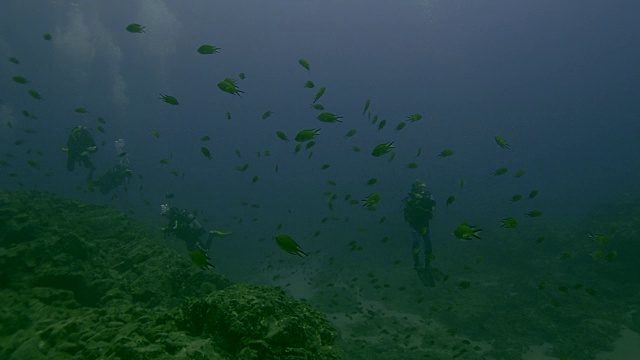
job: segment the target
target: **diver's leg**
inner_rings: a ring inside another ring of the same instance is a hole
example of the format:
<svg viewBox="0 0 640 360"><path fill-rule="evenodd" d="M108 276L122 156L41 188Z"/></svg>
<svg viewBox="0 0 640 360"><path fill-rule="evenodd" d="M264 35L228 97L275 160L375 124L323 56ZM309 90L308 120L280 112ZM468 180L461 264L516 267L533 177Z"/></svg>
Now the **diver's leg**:
<svg viewBox="0 0 640 360"><path fill-rule="evenodd" d="M412 238L412 245L411 250L414 263L414 268L418 268L421 267L420 262L420 236L418 232L413 229L411 230Z"/></svg>
<svg viewBox="0 0 640 360"><path fill-rule="evenodd" d="M429 268L430 266L430 262L433 256L432 253L432 246L431 239L430 228L427 228L426 232L424 233L423 238L425 249L425 268Z"/></svg>
<svg viewBox="0 0 640 360"><path fill-rule="evenodd" d="M210 231L207 236L206 240L202 241L203 240L199 240L197 246L206 253L207 252L208 252L214 236L213 234L214 233Z"/></svg>
<svg viewBox="0 0 640 360"><path fill-rule="evenodd" d="M67 161L67 170L69 171L73 171L75 168L76 159L75 158L70 152L72 150L68 150Z"/></svg>

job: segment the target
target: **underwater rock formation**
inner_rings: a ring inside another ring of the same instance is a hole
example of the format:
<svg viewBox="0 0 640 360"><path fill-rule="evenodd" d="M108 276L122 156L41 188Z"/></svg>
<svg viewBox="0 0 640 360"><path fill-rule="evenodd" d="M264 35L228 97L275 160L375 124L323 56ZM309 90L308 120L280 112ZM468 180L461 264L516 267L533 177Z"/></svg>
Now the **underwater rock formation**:
<svg viewBox="0 0 640 360"><path fill-rule="evenodd" d="M234 285L221 273L200 270L189 261L187 254L180 254L163 244L158 232L144 227L125 214L105 206L90 205L44 193L28 191L0 191L0 351L1 359L64 359L68 358L117 359L226 359L249 358L293 358L336 359L338 352L330 347L337 333L322 316L307 305L289 298L280 290L264 286ZM196 309L206 309L198 326ZM223 326L234 331L225 333Z"/></svg>
<svg viewBox="0 0 640 360"><path fill-rule="evenodd" d="M220 291L212 293L205 298L193 298L186 302L182 310L182 327L190 333L197 336L204 335L212 336L234 359L339 359L338 353L332 347L337 335L336 331L324 316L310 306L287 296L281 289L265 286L246 284L237 284Z"/></svg>

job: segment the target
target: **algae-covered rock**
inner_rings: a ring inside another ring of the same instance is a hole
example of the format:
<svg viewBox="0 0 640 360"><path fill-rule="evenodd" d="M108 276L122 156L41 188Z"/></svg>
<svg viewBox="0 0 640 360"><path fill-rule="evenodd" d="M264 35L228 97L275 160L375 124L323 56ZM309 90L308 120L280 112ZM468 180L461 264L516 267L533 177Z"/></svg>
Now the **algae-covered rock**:
<svg viewBox="0 0 640 360"><path fill-rule="evenodd" d="M183 306L180 323L183 328L191 334L212 336L220 346L234 358L244 359L340 359L339 351L331 348L338 334L324 316L308 305L290 298L279 288L246 284L235 284L221 291L212 293L205 298L191 298Z"/></svg>
<svg viewBox="0 0 640 360"><path fill-rule="evenodd" d="M282 291L266 287L236 286L225 292L220 291L231 284L224 275L215 271L204 271L193 265L186 254L180 254L166 246L153 230L146 228L124 213L105 206L90 205L44 193L25 191L0 191L0 339L0 359L238 359L334 359L336 351L330 347L337 335L325 319L307 305L286 297ZM223 319L226 329L214 326L215 319ZM200 308L208 315L199 317ZM180 307L188 297L184 310Z"/></svg>
<svg viewBox="0 0 640 360"><path fill-rule="evenodd" d="M14 192L0 191L0 287L31 290L36 287L43 287L71 292L78 306L103 306L113 302L143 302L150 306L159 305L178 306L186 295L205 294L210 289L221 289L231 284L225 277L217 272L203 272L195 268L187 259L150 238L149 231L125 214L105 206L90 205L44 193L26 191Z"/></svg>

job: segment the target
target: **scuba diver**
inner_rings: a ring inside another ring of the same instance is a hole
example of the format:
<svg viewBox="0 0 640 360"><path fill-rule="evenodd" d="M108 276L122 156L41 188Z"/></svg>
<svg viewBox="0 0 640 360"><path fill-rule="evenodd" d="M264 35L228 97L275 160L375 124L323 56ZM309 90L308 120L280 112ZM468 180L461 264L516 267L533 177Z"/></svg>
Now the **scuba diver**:
<svg viewBox="0 0 640 360"><path fill-rule="evenodd" d="M196 218L194 214L185 210L172 207L167 204L161 204L161 215L167 218L168 222L168 226L161 228L165 234L172 234L177 238L185 241L189 252L193 252L195 250L199 250L205 253L208 252L211 243L216 233L213 231L208 232L207 240L203 243L200 239L207 231L204 229Z"/></svg>
<svg viewBox="0 0 640 360"><path fill-rule="evenodd" d="M127 184L133 175L133 173L129 165L129 161L127 154L124 150L125 143L124 139L119 139L115 141L116 153L120 159L119 163L109 170L95 181L89 179L89 187L99 187L101 194L106 194L119 187Z"/></svg>
<svg viewBox="0 0 640 360"><path fill-rule="evenodd" d="M93 139L93 137L89 129L83 126L77 126L71 130L67 143L67 147L61 149L66 152L68 157L67 162L67 167L68 171L73 171L78 163L91 171L88 176L89 180L92 177L95 167L90 156L97 151L97 147Z"/></svg>
<svg viewBox="0 0 640 360"><path fill-rule="evenodd" d="M411 186L411 190L404 200L404 217L411 227L412 239L412 254L415 268L421 281L426 286L433 287L435 284L430 263L433 257L432 250L430 227L429 223L433 216L433 212L436 204L431 193L426 190L426 185L425 181L421 179L417 179ZM420 260L420 241L424 242L424 267L422 267Z"/></svg>
<svg viewBox="0 0 640 360"><path fill-rule="evenodd" d="M127 163L119 163L119 164L110 169L96 180L90 182L90 187L98 187L102 194L106 194L119 187L120 186L125 186L129 181L133 175L132 171L129 167Z"/></svg>

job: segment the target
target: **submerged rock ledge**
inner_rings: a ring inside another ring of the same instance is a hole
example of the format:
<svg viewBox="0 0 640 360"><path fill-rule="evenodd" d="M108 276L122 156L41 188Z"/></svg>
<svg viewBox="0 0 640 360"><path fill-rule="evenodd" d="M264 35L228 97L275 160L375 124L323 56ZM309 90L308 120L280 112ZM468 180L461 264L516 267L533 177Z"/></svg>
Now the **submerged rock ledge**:
<svg viewBox="0 0 640 360"><path fill-rule="evenodd" d="M0 358L17 359L111 358L144 359L341 359L341 352L333 346L337 333L323 315L307 304L286 296L282 290L267 286L235 284L219 273L199 270L188 259L154 240L151 231L123 213L104 206L86 204L45 193L29 191L0 191L0 300Z"/></svg>

